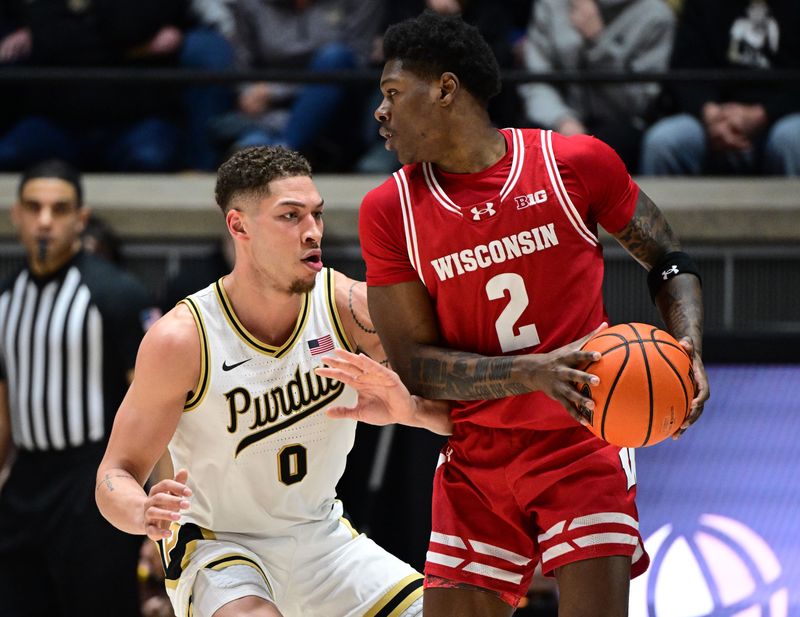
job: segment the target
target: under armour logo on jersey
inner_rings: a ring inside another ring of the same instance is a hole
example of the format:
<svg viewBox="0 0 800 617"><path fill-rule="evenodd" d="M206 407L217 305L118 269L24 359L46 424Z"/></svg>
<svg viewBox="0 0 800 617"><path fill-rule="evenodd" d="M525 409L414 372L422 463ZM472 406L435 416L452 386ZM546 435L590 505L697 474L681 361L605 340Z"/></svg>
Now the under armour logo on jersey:
<svg viewBox="0 0 800 617"><path fill-rule="evenodd" d="M670 268L662 272L662 279L666 281L673 276L679 274L679 270L677 265L673 264Z"/></svg>
<svg viewBox="0 0 800 617"><path fill-rule="evenodd" d="M493 202L486 202L486 208L480 209L476 206L471 209L471 213L473 214L473 220L481 220L482 216L492 216L496 214L493 204Z"/></svg>
<svg viewBox="0 0 800 617"><path fill-rule="evenodd" d="M514 197L517 209L519 210L543 203L547 200L547 192L543 189L532 193Z"/></svg>

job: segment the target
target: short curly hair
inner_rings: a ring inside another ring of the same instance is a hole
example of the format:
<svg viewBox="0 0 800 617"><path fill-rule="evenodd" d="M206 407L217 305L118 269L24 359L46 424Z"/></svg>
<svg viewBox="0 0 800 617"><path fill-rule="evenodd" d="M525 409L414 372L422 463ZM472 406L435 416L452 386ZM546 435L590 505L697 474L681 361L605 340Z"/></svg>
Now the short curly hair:
<svg viewBox="0 0 800 617"><path fill-rule="evenodd" d="M247 193L269 195L269 183L277 179L300 176L312 177L311 166L307 159L297 152L278 146L257 146L243 149L236 152L218 168L215 190L215 200L224 213L227 213L231 202L236 196Z"/></svg>
<svg viewBox="0 0 800 617"><path fill-rule="evenodd" d="M383 39L384 57L388 60L400 60L405 68L421 77L435 79L445 72L453 72L465 87L476 99L485 104L501 90L500 70L495 55L476 27L465 22L461 17L441 15L427 9L418 16L393 25L388 28Z"/></svg>

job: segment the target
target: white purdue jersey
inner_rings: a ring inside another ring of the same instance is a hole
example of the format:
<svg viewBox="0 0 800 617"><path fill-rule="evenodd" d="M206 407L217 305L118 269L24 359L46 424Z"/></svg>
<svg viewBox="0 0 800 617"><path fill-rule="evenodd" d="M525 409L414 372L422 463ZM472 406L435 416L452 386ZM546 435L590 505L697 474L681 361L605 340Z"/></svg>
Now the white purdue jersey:
<svg viewBox="0 0 800 617"><path fill-rule="evenodd" d="M193 523L209 531L273 535L294 525L326 518L334 505L336 485L345 468L347 454L353 445L356 422L349 420L331 420L323 411L330 404L353 406L357 394L343 383L317 376L314 372L325 352L337 347L353 350L346 337L334 301L334 271L326 268L317 275L315 289L305 295L295 328L285 343L277 348L259 341L240 324L220 280L183 301L193 314L201 338L201 379L189 398L169 448L175 470L186 468L189 472L188 483L193 492L190 509L182 516L182 523Z"/></svg>

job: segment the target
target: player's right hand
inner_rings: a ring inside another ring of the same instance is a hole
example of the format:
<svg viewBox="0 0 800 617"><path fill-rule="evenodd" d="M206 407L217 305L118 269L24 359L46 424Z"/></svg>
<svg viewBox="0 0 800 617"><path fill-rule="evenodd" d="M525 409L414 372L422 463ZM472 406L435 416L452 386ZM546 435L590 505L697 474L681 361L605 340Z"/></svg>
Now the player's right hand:
<svg viewBox="0 0 800 617"><path fill-rule="evenodd" d="M596 329L587 335L560 348L544 354L536 354L529 356L533 365L532 374L535 389L543 392L560 403L576 421L585 425L587 420L579 413L580 408L594 409L594 401L580 393L579 388L582 384L599 385L599 377L576 368L600 360L601 354L595 351L583 351L582 348L586 342L609 325L605 322Z"/></svg>
<svg viewBox="0 0 800 617"><path fill-rule="evenodd" d="M182 469L175 474L174 479L164 479L151 487L147 498L144 504L144 523L146 535L153 540L162 540L171 537L170 524L180 520L181 516L180 512L189 508L190 504L188 500L192 493L191 489L186 484L188 477L188 470Z"/></svg>

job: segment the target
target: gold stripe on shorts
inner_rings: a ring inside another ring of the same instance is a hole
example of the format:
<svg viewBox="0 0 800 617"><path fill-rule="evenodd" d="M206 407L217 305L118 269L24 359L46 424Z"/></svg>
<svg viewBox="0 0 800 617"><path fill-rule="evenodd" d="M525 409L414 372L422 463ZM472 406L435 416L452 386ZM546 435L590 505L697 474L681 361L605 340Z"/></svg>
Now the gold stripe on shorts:
<svg viewBox="0 0 800 617"><path fill-rule="evenodd" d="M398 617L414 602L422 596L423 590L423 577L418 573L413 573L400 581L385 594L363 617Z"/></svg>
<svg viewBox="0 0 800 617"><path fill-rule="evenodd" d="M350 521L343 516L339 517L340 522L344 525L351 534L353 539L360 535L358 531L353 527Z"/></svg>
<svg viewBox="0 0 800 617"><path fill-rule="evenodd" d="M271 596L274 598L275 594L267 577L260 565L252 558L239 553L230 553L214 559L202 567L205 569L210 569L218 571L234 565L243 565L251 567L255 569L263 579Z"/></svg>
<svg viewBox="0 0 800 617"><path fill-rule="evenodd" d="M202 528L195 524L191 523L180 525L173 523L170 528L173 533L172 537L158 541L159 550L165 571L165 585L172 590L176 588L182 572L195 549L199 541L215 539L214 533Z"/></svg>

